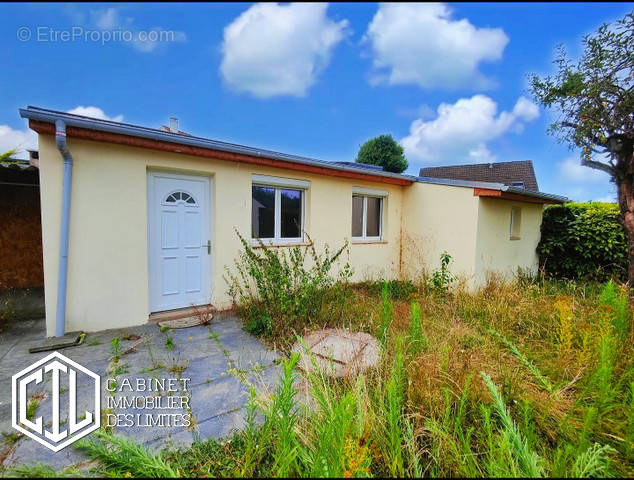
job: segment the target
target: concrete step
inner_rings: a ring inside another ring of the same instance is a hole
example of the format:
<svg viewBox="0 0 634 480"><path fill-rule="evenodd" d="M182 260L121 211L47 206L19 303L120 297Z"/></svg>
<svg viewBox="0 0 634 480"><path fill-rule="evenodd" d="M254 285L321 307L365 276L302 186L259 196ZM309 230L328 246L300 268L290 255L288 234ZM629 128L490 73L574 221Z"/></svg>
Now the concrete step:
<svg viewBox="0 0 634 480"><path fill-rule="evenodd" d="M212 307L211 305L202 305L200 306L192 307L153 313L149 315L148 321L151 323L157 323L161 321L172 320L189 317L196 317L201 314L205 315Z"/></svg>

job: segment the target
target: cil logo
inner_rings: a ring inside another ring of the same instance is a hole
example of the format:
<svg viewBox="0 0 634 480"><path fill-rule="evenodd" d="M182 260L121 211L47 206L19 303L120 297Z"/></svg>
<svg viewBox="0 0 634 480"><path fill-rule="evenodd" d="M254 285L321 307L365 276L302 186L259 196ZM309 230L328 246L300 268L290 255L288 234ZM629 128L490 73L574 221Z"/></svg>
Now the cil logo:
<svg viewBox="0 0 634 480"><path fill-rule="evenodd" d="M12 427L55 452L60 450L100 427L100 377L96 374L56 351L46 357L12 376ZM45 393L45 400L41 402L35 414L28 412L30 392ZM78 412L78 403L82 411Z"/></svg>

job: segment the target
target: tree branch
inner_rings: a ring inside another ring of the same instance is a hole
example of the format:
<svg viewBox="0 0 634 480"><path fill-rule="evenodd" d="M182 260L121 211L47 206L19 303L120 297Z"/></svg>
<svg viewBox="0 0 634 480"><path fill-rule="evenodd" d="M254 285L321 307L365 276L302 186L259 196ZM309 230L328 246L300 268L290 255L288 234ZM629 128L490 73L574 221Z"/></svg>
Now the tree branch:
<svg viewBox="0 0 634 480"><path fill-rule="evenodd" d="M595 135L589 133L585 134L588 138L589 138L596 144L602 147L606 147L607 149L608 145L607 142L602 141ZM561 121L560 124L564 127L570 128L576 130L580 128L581 128L581 126L572 122L566 121Z"/></svg>
<svg viewBox="0 0 634 480"><path fill-rule="evenodd" d="M611 166L607 164L597 161L592 160L585 158L581 158L581 165L591 168L603 171L611 175L611 176L615 176L615 169Z"/></svg>

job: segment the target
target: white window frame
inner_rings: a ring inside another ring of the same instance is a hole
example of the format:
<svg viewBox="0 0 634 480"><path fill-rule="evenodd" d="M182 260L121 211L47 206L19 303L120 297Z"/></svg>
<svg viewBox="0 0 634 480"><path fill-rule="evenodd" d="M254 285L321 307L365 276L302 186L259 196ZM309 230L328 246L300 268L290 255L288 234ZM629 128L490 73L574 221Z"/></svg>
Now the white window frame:
<svg viewBox="0 0 634 480"><path fill-rule="evenodd" d="M311 182L294 179L287 179L279 177L272 177L260 175L252 175L252 187L258 187L271 188L275 190L274 207L274 238L251 238L252 245L259 245L260 241L266 244L279 245L295 244L304 242L305 234L305 214L306 192ZM301 193L300 218L301 216L300 237L281 238L281 190L299 190ZM253 209L253 192L251 195L251 212Z"/></svg>
<svg viewBox="0 0 634 480"><path fill-rule="evenodd" d="M363 197L362 222L362 236L352 236L352 242L379 242L383 240L384 226L384 215L385 201L387 197L387 192L378 190L374 190L358 187L353 188L352 197ZM379 232L379 236L367 236L367 199L370 198L378 198L380 201Z"/></svg>

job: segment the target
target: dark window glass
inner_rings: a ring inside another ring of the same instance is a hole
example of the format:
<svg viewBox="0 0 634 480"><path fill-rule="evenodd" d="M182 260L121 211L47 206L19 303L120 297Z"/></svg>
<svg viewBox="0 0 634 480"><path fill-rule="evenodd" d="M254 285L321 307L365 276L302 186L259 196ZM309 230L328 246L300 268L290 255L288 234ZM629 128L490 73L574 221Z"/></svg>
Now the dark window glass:
<svg viewBox="0 0 634 480"><path fill-rule="evenodd" d="M301 212L302 192L299 190L292 190L284 189L280 191L281 203L281 238L297 238L301 237Z"/></svg>
<svg viewBox="0 0 634 480"><path fill-rule="evenodd" d="M181 192L177 192L173 194L174 198L177 200L181 199Z"/></svg>
<svg viewBox="0 0 634 480"><path fill-rule="evenodd" d="M254 186L252 188L252 238L274 238L275 189L266 187Z"/></svg>
<svg viewBox="0 0 634 480"><path fill-rule="evenodd" d="M352 196L352 237L362 237L363 235L362 231L363 225L363 197L359 196Z"/></svg>
<svg viewBox="0 0 634 480"><path fill-rule="evenodd" d="M166 202L169 203L174 203L175 201L174 197L175 196L171 195L167 197Z"/></svg>
<svg viewBox="0 0 634 480"><path fill-rule="evenodd" d="M366 236L371 237L376 237L380 236L381 204L382 199L374 197L367 197L367 215L366 232Z"/></svg>

